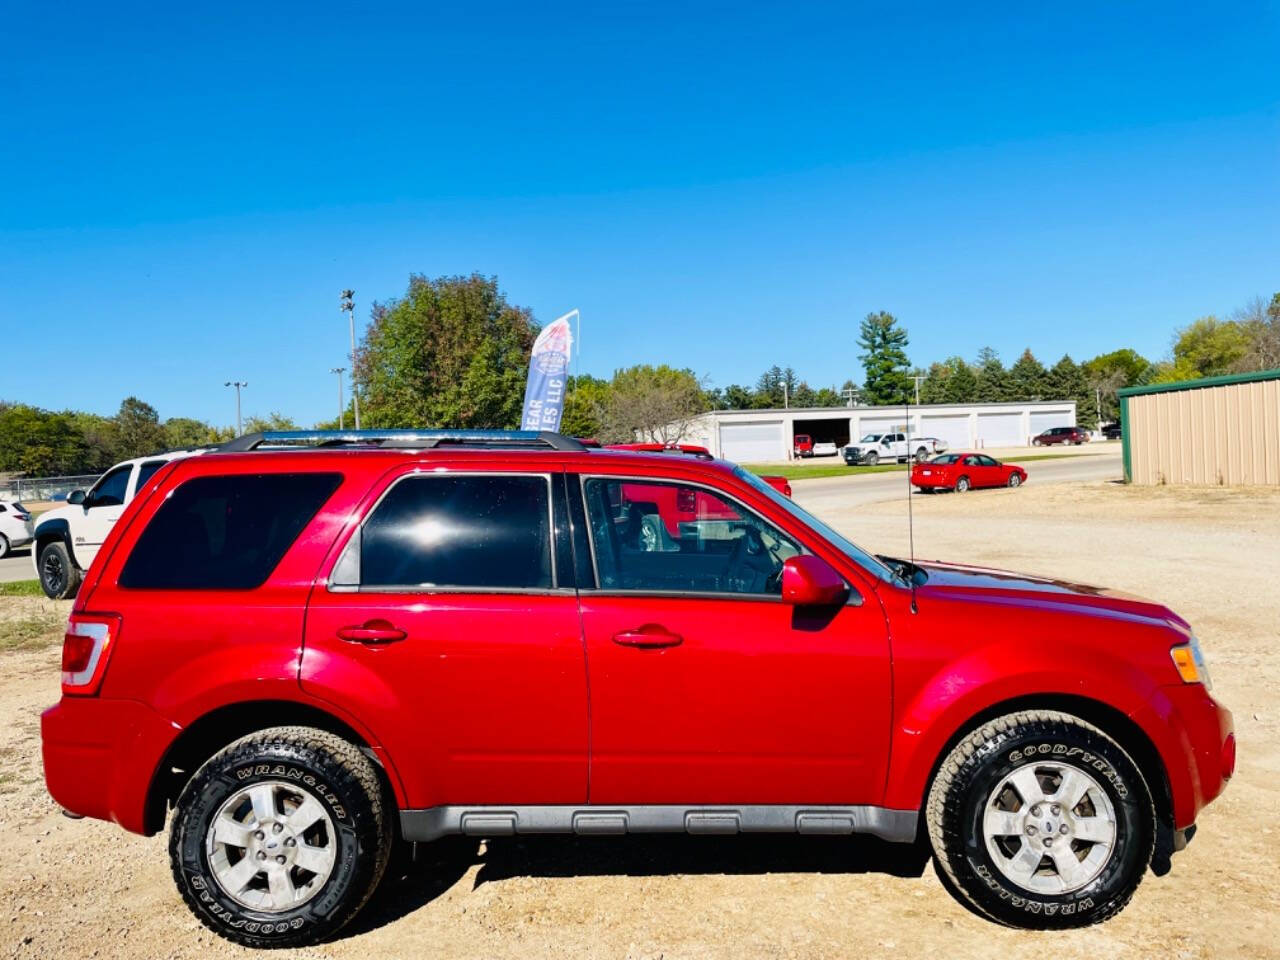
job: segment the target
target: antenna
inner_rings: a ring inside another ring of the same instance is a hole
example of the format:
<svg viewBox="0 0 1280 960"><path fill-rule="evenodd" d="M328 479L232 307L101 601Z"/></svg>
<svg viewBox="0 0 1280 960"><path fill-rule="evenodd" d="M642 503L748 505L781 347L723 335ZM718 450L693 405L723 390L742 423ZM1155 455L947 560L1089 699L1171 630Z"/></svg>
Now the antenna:
<svg viewBox="0 0 1280 960"><path fill-rule="evenodd" d="M904 431L905 441L906 462L909 541L909 559L910 567L908 571L911 594L910 609L913 614L918 612L916 597L916 582L914 558L913 503L911 477L914 464L911 446L910 423L910 403L908 399L904 404L905 422Z"/></svg>

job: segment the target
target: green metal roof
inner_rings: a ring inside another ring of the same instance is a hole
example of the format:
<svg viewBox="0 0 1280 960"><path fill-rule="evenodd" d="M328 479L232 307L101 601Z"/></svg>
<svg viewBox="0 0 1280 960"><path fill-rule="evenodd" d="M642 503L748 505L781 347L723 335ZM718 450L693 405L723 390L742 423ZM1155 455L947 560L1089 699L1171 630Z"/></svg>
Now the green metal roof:
<svg viewBox="0 0 1280 960"><path fill-rule="evenodd" d="M1215 387L1244 383L1280 379L1280 368L1264 371L1218 376L1185 381L1121 388L1117 396L1121 397Z"/></svg>

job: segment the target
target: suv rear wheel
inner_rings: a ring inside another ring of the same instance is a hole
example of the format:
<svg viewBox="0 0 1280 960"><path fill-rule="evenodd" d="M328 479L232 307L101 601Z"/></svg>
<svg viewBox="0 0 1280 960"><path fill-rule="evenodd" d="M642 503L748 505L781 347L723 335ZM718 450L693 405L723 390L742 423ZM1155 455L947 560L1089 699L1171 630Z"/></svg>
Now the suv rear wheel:
<svg viewBox="0 0 1280 960"><path fill-rule="evenodd" d="M246 736L220 751L197 772L180 796L170 835L171 865L176 884L190 908L207 927L229 940L252 947L295 947L326 939L347 923L368 900L386 868L393 837L391 805L372 762L353 744L333 734L309 727L275 727Z"/></svg>
<svg viewBox="0 0 1280 960"><path fill-rule="evenodd" d="M73 596L79 588L82 578L82 573L72 560L65 544L54 539L39 548L38 566L40 583L44 593L51 599L63 599Z"/></svg>
<svg viewBox="0 0 1280 960"><path fill-rule="evenodd" d="M1103 921L1123 909L1135 892L1153 855L1155 816L1149 789L1139 770L1124 750L1101 730L1071 715L1050 711L1022 711L991 720L959 743L943 762L929 792L926 813L929 835L943 880L980 913L1012 926L1041 929L1080 927Z"/></svg>

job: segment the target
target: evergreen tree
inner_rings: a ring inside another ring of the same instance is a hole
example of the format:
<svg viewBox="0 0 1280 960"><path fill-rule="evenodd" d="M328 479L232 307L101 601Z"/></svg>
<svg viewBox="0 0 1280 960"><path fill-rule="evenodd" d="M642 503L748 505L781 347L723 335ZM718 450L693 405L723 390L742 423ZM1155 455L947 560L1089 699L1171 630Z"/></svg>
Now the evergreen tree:
<svg viewBox="0 0 1280 960"><path fill-rule="evenodd" d="M1009 399L1008 371L1004 368L997 352L992 347L985 347L978 353L977 364L977 389L975 397L976 402L1001 402Z"/></svg>
<svg viewBox="0 0 1280 960"><path fill-rule="evenodd" d="M1043 366L1034 356L1028 347L1017 362L1008 370L1008 387L1006 399L1016 401L1028 401L1047 399L1047 372Z"/></svg>
<svg viewBox="0 0 1280 960"><path fill-rule="evenodd" d="M1072 360L1069 355L1065 355L1048 372L1046 378L1046 400L1075 400L1077 407L1077 425L1091 429L1097 426L1097 401L1083 369Z"/></svg>
<svg viewBox="0 0 1280 960"><path fill-rule="evenodd" d="M897 404L906 402L913 394L913 384L908 373L909 364L905 349L908 344L908 334L891 314L882 311L868 314L861 324L858 343L863 351L859 358L863 364L865 379L862 395L864 402L875 405Z"/></svg>

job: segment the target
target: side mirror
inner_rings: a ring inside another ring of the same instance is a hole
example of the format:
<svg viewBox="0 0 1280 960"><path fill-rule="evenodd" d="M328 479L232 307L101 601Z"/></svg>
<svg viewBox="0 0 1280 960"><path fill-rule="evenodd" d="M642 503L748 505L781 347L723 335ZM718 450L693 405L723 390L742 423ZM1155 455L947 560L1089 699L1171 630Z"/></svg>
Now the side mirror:
<svg viewBox="0 0 1280 960"><path fill-rule="evenodd" d="M781 583L783 601L796 606L830 606L843 603L848 595L848 587L844 580L825 560L813 555L800 555L788 559L784 564Z"/></svg>
<svg viewBox="0 0 1280 960"><path fill-rule="evenodd" d="M86 501L86 495L84 490L74 490L67 497L67 503L71 505L83 505Z"/></svg>

